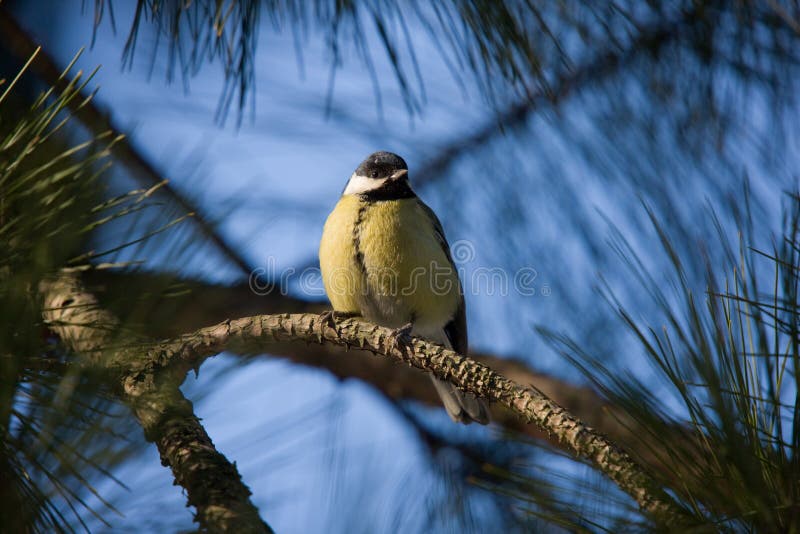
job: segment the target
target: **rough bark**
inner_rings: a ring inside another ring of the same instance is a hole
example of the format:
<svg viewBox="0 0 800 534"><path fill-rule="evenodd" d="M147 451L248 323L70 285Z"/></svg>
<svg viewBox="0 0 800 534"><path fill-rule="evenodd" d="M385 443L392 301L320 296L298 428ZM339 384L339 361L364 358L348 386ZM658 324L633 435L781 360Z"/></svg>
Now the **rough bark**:
<svg viewBox="0 0 800 534"><path fill-rule="evenodd" d="M112 387L130 407L144 430L146 438L157 445L163 464L171 468L176 482L186 490L188 504L196 508L195 519L204 530L214 532L272 532L250 500L250 490L242 481L236 467L214 448L212 441L195 415L191 404L178 389L186 373L153 364L154 354L118 336L118 320L113 314L99 307L96 298L85 290L75 274L65 273L42 284L40 288L44 298L44 319L65 345L81 356L85 365L106 370Z"/></svg>
<svg viewBox="0 0 800 534"><path fill-rule="evenodd" d="M148 440L157 444L163 465L171 468L177 484L186 489L188 505L195 507L196 511L195 519L204 529L216 532L272 532L261 519L257 510L250 500L251 493L235 467L226 457L216 450L210 438L194 413L191 402L183 396L175 382L139 390L134 388L126 398L143 429Z"/></svg>
<svg viewBox="0 0 800 534"><path fill-rule="evenodd" d="M226 286L178 278L174 275L112 270L83 272L82 280L91 293L97 295L104 307L109 306L119 316L124 316L125 325L143 324L142 332L159 339L173 338L232 317L277 313L321 313L330 305L306 301L273 291L264 295L256 294L247 284ZM558 404L626 449L638 460L657 469L660 474L670 480L695 477L692 465L679 465L668 455L662 453L665 443L675 443L689 448L694 440L684 428L675 427L670 435L654 436L638 422L601 397L590 387L575 384L534 370L520 359L509 356L500 357L485 353L471 352L469 356L519 384L525 384L543 393ZM361 351L346 352L344 347L332 344L307 344L276 340L269 345L267 357L280 357L297 364L323 370L342 380L357 379L369 384L391 399L398 401L411 400L440 408L441 402L427 377L418 370L407 366L399 366L389 359L372 357L370 353ZM491 410L492 421L507 429L527 435L556 447L561 445L537 426L528 424L511 411L495 404ZM128 297L132 294L138 296L134 301Z"/></svg>
<svg viewBox="0 0 800 534"><path fill-rule="evenodd" d="M241 318L224 322L158 345L150 351L145 365L173 367L184 370L197 367L208 357L229 349L241 353L257 353L268 349L269 345L276 342L297 341L353 347L383 355L428 372L455 385L461 389L500 404L551 435L565 448L581 459L587 460L636 500L640 507L663 524L678 524L686 517L678 504L667 495L653 477L613 443L538 391L515 383L486 366L443 347L417 338L409 339L400 345L396 343L392 330L354 319L343 320L334 325L315 314L275 314Z"/></svg>
<svg viewBox="0 0 800 534"><path fill-rule="evenodd" d="M102 367L121 379L123 397L132 407L148 438L156 442L164 463L172 468L178 483L185 484L190 503L198 508L197 521L211 521L209 529L244 528L269 530L249 500L249 491L232 465L216 451L178 388L187 370L199 367L205 359L226 350L247 354L264 352L274 343L298 342L328 344L370 351L434 374L466 391L495 402L536 425L574 455L590 462L636 500L642 509L662 523L675 524L684 520L683 510L663 490L653 477L617 446L537 390L519 385L486 366L443 347L417 338L409 339L398 345L391 330L353 319L333 323L316 314L281 314L256 316L226 321L156 345L120 346L111 334L117 321L113 315L99 307L94 296L84 290L77 276L65 274L42 286L46 305L45 319L68 345L85 355L90 365ZM216 477L225 483L204 484ZM210 475L198 476L206 468Z"/></svg>

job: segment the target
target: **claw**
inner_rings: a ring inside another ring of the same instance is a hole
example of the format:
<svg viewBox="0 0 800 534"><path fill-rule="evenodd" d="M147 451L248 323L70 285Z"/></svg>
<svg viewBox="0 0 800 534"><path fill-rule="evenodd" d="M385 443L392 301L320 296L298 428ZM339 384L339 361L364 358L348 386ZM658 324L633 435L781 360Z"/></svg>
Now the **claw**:
<svg viewBox="0 0 800 534"><path fill-rule="evenodd" d="M327 310L320 313L318 320L321 325L327 325L335 328L335 321L333 317L335 312L332 310Z"/></svg>
<svg viewBox="0 0 800 534"><path fill-rule="evenodd" d="M351 318L358 316L358 314L351 312L344 312L333 310L327 310L319 314L319 321L318 319L319 326L318 339L320 343L322 343L324 330L324 326L328 326L335 330L338 337L340 334L337 326L337 319L339 320Z"/></svg>
<svg viewBox="0 0 800 534"><path fill-rule="evenodd" d="M410 335L413 328L413 323L409 323L401 327L394 329L389 336L389 341L392 347L397 350L404 352L408 348L410 340Z"/></svg>
<svg viewBox="0 0 800 534"><path fill-rule="evenodd" d="M336 329L335 321L333 318L334 310L327 310L319 314L318 322L319 328L317 335L318 342L321 344L323 343L323 338L324 328L326 325Z"/></svg>
<svg viewBox="0 0 800 534"><path fill-rule="evenodd" d="M192 368L194 372L196 380L199 376L200 362L199 361L193 365Z"/></svg>

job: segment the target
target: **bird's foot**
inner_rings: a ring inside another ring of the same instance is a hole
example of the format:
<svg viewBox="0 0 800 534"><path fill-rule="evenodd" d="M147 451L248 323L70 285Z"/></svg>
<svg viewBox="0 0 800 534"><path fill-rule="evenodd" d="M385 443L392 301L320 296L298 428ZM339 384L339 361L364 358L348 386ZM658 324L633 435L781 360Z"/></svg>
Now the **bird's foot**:
<svg viewBox="0 0 800 534"><path fill-rule="evenodd" d="M389 342L391 347L397 350L404 351L409 348L411 339L410 335L413 328L413 323L409 323L401 327L394 329L389 336Z"/></svg>
<svg viewBox="0 0 800 534"><path fill-rule="evenodd" d="M359 315L354 312L344 312L333 310L327 310L319 314L318 322L320 331L319 333L320 341L325 327L328 326L334 329L338 337L339 333L337 321L356 317Z"/></svg>

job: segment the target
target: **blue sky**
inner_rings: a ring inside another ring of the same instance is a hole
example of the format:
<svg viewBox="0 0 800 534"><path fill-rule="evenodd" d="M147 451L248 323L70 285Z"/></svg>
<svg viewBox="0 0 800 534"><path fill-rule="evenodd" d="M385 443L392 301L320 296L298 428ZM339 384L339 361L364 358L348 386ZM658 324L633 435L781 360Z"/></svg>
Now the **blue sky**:
<svg viewBox="0 0 800 534"><path fill-rule="evenodd" d="M400 153L409 164L411 176L445 141L482 123L492 112L474 87L460 88L449 74L432 43L417 29L412 28L428 99L421 115L411 118L405 110L387 60L381 53L373 53L382 93L380 110L369 75L352 50L346 50L336 80L331 116L325 116L331 60L323 39L312 33L303 46L303 68L299 67L292 36L265 25L260 34L255 102L239 128L232 119L222 126L213 120L223 82L219 65L207 65L183 87L180 81L166 83L162 54L149 76L151 35L141 34L132 70L120 68L131 4L116 3L117 35L106 22L99 27L95 44L82 55L78 66L88 71L100 64L98 101L113 113L112 120L178 189L192 195L206 212L221 222L221 230L257 268L273 261L279 270L313 263L325 217L335 203L348 176L365 155L382 148ZM543 322L554 327L590 327L574 320L599 302L592 297L598 271L582 239L559 218L564 209L584 212L588 225L604 236L608 216L646 255L643 260L657 271L664 260L650 254L655 236L635 226L645 219L642 212L626 217L638 206L634 187L600 181L559 131L572 126L576 140L599 136L583 108L600 105L587 96L565 105L564 117L535 116L525 136L494 142L510 157L483 160L479 153L458 163L450 175L462 174L482 184L469 192L455 179L420 189L420 194L440 215L450 241L469 240L477 254L465 267L467 275L479 267L530 268L537 270L537 295L468 295L471 345L500 354L528 355L538 369L579 380L575 371L541 344L530 325ZM344 507L358 505L360 493L379 510L388 509L408 476L419 489L434 483L425 453L410 430L386 402L359 382L337 383L325 374L265 358L227 372L232 360L222 355L203 365L199 379L189 377L185 389L191 398L202 398L196 408L215 443L240 469L266 519L281 532L321 532ZM146 455L119 474L133 489L115 502L126 516L117 526L135 528L156 502L181 514L185 527L191 520L180 493L151 446ZM49 18L57 21L57 32L46 26L36 2L23 7L22 20L63 66L80 47L90 45L92 13L81 13L77 3L51 3ZM145 259L152 268L164 267L212 280L232 281L238 273L214 256L195 254L179 264L169 250ZM510 213L515 225L487 226L484 212L493 208ZM365 532L389 529L378 511L374 517L364 516ZM562 188L579 191L571 208L556 204ZM645 376L652 370L632 357L626 367ZM697 201L674 208L691 212L702 202L702 192L692 191ZM451 424L440 409L429 416L442 426ZM762 196L771 194L754 169L756 188ZM536 176L523 188L514 182L527 173ZM454 432L482 432L486 430L457 428ZM753 121L765 128L757 109ZM623 279L620 290L635 292Z"/></svg>
<svg viewBox="0 0 800 534"><path fill-rule="evenodd" d="M428 155L413 148L431 146L451 130L479 120L487 111L465 98L443 69L428 43L420 42L423 66L431 75L427 80L429 102L423 117L410 119L401 106L393 80L383 86L383 109L379 111L367 73L352 57L338 73L333 108L356 117L362 126L326 118L325 107L329 71L323 44L312 39L305 50L303 74L299 69L290 36L263 31L259 49L282 49L284 53L259 55L254 121L248 113L239 128L232 119L224 127L213 121L223 80L217 64L208 66L190 80L187 93L179 82L168 84L158 65L149 77L149 35L143 33L132 70L121 70L121 57L126 35L122 21L116 36L108 24L101 24L93 47L87 47L77 65L86 72L101 64L94 82L100 89L96 98L105 109L113 110L112 120L179 190L187 191L222 222L221 230L256 267L273 260L279 269L313 262L322 226L350 174L365 155L380 148L401 152L413 170ZM265 517L280 532L320 532L341 510L342 504L357 505L352 496L368 488L370 502L389 504L405 475L417 484L425 480L426 458L413 434L380 396L358 382L337 383L324 373L263 359L218 377L232 362L222 355L205 364L198 380L190 376L184 388L191 399L203 394L196 410L219 449L236 463ZM176 511L187 528L191 517L169 471L161 466L153 446L143 457L116 474L131 487L130 495L109 483L105 489L118 497L114 503L126 517L114 527L137 529L156 505ZM65 66L76 51L89 43L93 18L72 4L52 5L59 32L42 27L41 13L32 3L21 19L59 63ZM176 266L170 254L165 254L166 268L223 282L235 279L236 271L206 255ZM379 530L386 519L379 515L362 518L365 526L372 520ZM117 21L131 20L123 5L115 5ZM343 480L330 480L334 462ZM378 72L389 73L386 63L378 63ZM199 153L200 165L190 168L189 164ZM443 411L434 416L450 425ZM342 419L338 425L331 422L332 414ZM437 197L426 198L435 206Z"/></svg>

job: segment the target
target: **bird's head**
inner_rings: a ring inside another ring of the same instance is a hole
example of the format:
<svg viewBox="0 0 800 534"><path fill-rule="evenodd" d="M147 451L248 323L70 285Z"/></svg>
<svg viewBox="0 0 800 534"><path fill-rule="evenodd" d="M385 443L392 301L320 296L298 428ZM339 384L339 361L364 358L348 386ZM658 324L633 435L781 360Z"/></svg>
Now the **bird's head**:
<svg viewBox="0 0 800 534"><path fill-rule="evenodd" d="M364 194L384 188L398 182L408 182L408 168L406 162L399 156L391 152L379 151L368 156L357 168L347 183L343 194Z"/></svg>

